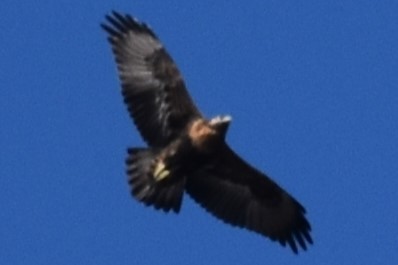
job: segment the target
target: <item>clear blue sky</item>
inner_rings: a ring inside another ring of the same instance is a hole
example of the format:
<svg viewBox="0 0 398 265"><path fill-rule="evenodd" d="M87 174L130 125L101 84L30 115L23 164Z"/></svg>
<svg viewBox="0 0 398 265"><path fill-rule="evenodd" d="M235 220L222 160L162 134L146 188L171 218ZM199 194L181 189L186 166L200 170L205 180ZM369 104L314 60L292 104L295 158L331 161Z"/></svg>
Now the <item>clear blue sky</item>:
<svg viewBox="0 0 398 265"><path fill-rule="evenodd" d="M1 0L0 5L0 123L0 264L307 264L398 264L398 1L237 1L137 1L127 0L99 1L49 0L35 1ZM313 227L314 245L309 251L296 256L290 251L258 235L224 225L186 197L180 215L165 214L139 204L131 198L126 181L124 162L126 147L144 145L123 106L114 61L99 24L111 9L129 13L150 24L165 44L182 71L190 92L203 112L209 116L228 113L234 117L227 140L244 158L270 175L304 204Z"/></svg>

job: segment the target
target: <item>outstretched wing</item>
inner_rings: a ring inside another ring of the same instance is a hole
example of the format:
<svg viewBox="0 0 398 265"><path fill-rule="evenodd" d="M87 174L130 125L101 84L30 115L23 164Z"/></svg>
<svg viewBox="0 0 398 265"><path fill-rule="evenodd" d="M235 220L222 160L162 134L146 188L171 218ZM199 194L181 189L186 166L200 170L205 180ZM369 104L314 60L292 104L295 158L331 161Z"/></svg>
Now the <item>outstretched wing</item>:
<svg viewBox="0 0 398 265"><path fill-rule="evenodd" d="M258 171L250 166L239 157L226 145L225 149L207 165L193 175L188 177L186 187L187 191L193 199L208 211L225 222L234 226L243 227L261 234L268 237L273 241L277 241L284 246L288 244L296 254L298 251L298 244L302 249L306 250L308 243L312 245L313 241L310 235L311 228L309 223L305 217L305 210L303 206L268 177Z"/></svg>
<svg viewBox="0 0 398 265"><path fill-rule="evenodd" d="M190 120L202 116L195 106L186 89L184 82L176 65L152 30L128 15L122 15L113 11L112 15L106 15L107 22L100 25L108 34L108 39L111 45L115 57L122 86L122 93L129 112L144 140L151 146L162 147L168 143L182 131Z"/></svg>

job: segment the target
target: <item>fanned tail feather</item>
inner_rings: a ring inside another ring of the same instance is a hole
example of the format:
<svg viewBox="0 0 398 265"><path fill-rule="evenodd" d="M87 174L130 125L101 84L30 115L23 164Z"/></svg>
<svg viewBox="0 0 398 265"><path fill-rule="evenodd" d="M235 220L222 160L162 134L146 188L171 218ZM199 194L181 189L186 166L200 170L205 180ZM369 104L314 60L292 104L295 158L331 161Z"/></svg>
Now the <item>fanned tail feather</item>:
<svg viewBox="0 0 398 265"><path fill-rule="evenodd" d="M146 206L152 206L156 209L161 209L166 212L172 210L177 213L179 212L181 206L185 182L185 178L175 178L171 177L161 181L156 181L153 176L153 171L155 160L157 154L156 150L148 148L149 149L141 148L130 148L128 151L128 156L126 160L127 167L128 181L132 191L132 195L139 201L143 202Z"/></svg>

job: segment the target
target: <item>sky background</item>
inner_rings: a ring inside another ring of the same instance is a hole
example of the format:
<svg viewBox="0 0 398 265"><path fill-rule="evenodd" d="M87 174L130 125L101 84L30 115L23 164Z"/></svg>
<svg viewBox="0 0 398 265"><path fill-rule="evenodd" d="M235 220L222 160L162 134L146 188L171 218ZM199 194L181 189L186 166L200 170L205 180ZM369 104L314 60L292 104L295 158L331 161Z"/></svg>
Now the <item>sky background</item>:
<svg viewBox="0 0 398 265"><path fill-rule="evenodd" d="M398 1L314 1L237 1L137 1L119 0L107 1L43 0L39 1L1 0L0 8L0 264L238 264L398 264ZM208 214L185 195L181 214L165 214L143 206L132 199L126 180L124 162L127 146L143 146L123 104L111 50L99 25L105 14L114 9L129 13L150 24L176 61L197 104L205 115L230 114L234 118L228 134L229 144L250 163L266 172L305 206L312 225L315 245L298 256L261 236L225 225Z"/></svg>

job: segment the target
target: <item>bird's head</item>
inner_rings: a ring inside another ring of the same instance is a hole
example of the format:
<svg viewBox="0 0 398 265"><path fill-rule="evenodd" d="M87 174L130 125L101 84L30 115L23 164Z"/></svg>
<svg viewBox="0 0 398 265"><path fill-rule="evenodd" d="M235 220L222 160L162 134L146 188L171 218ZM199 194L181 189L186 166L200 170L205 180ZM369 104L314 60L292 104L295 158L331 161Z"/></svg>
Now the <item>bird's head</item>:
<svg viewBox="0 0 398 265"><path fill-rule="evenodd" d="M217 116L209 120L209 126L218 132L218 134L222 136L224 138L225 136L230 123L232 121L232 117L228 115L223 115L225 116Z"/></svg>

